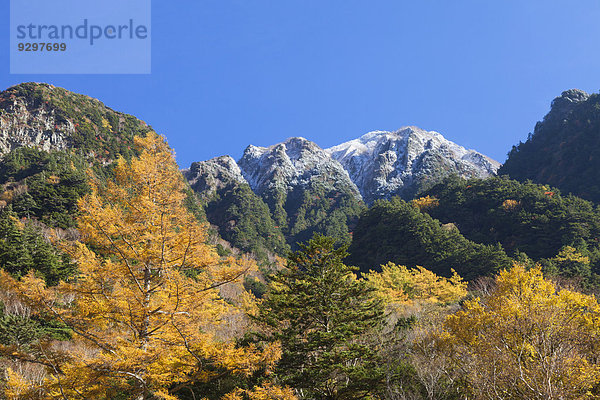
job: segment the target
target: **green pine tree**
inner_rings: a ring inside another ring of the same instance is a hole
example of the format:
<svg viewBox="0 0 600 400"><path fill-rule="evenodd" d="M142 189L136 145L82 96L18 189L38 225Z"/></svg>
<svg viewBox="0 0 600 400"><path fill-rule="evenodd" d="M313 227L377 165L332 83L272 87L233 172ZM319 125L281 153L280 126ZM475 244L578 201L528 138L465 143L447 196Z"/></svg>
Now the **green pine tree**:
<svg viewBox="0 0 600 400"><path fill-rule="evenodd" d="M31 269L42 275L49 285L58 284L59 280L68 278L74 271L74 266L65 255L52 246L43 236L39 229L28 222L20 222L16 214L10 206L0 213L0 267L15 276L19 277L27 274Z"/></svg>
<svg viewBox="0 0 600 400"><path fill-rule="evenodd" d="M256 318L265 328L265 333L256 335L265 341L279 341L282 345L283 354L276 371L277 378L284 384L294 387L302 399L361 399L376 389L382 380L382 374L378 365L376 351L365 344L366 335L380 325L383 318L383 305L373 296L373 290L366 282L357 280L353 272L355 268L344 265L342 261L347 254L345 247L335 249L335 239L316 234L306 245L300 245L301 250L289 255L288 267L273 276L269 290Z"/></svg>

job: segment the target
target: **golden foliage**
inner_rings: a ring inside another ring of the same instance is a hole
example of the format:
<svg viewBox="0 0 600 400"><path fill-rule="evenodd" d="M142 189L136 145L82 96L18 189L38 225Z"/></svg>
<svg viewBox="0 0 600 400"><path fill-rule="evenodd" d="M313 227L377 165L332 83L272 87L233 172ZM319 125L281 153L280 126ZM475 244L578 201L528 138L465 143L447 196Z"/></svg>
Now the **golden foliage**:
<svg viewBox="0 0 600 400"><path fill-rule="evenodd" d="M111 131L113 131L113 128L109 122L105 117L102 117L101 120L101 126L110 130Z"/></svg>
<svg viewBox="0 0 600 400"><path fill-rule="evenodd" d="M251 265L235 259L220 260L213 249L205 243L206 231L184 207L184 182L170 150L162 137L153 133L135 140L140 156L128 162L121 157L115 165L115 181L102 185L93 178L91 184L92 192L79 201L81 242L59 243L77 264L79 274L73 281L60 283L57 287L49 287L31 273L18 282L5 273L0 274L1 288L16 294L35 310L55 316L71 328L75 334L74 345L68 352L47 351L42 360L48 367L48 377L43 385L45 398L72 398L105 399L123 392L133 399L176 399L172 394L191 382L208 381L224 370L245 375L275 363L281 352L277 344L259 351L256 347L237 347L219 333L219 326L226 325L228 318L239 311L219 296L218 287L240 277ZM18 376L9 376L6 395L21 389L22 384Z"/></svg>
<svg viewBox="0 0 600 400"><path fill-rule="evenodd" d="M388 304L406 305L416 302L423 302L447 304L456 302L466 296L466 283L454 270L451 279L441 277L422 267L411 269L391 262L382 266L382 272L370 271L365 277L376 289L379 296Z"/></svg>
<svg viewBox="0 0 600 400"><path fill-rule="evenodd" d="M422 211L426 211L435 207L439 206L439 200L434 197L430 197L429 195L427 196L412 200L411 203L414 206L418 208Z"/></svg>
<svg viewBox="0 0 600 400"><path fill-rule="evenodd" d="M590 263L589 257L583 255L577 251L578 250L571 246L566 246L552 259L560 263L571 263L569 262L580 263L585 265L589 265Z"/></svg>
<svg viewBox="0 0 600 400"><path fill-rule="evenodd" d="M502 204L502 208L506 211L512 211L516 210L520 207L521 203L521 202L516 200L510 199L506 199Z"/></svg>
<svg viewBox="0 0 600 400"><path fill-rule="evenodd" d="M529 270L516 263L512 269L503 271L496 277L496 286L486 298L466 301L462 310L449 317L446 323L446 342L449 346L447 351L465 372L475 398L506 399L581 399L590 398L589 390L600 382L600 367L596 361L600 331L600 308L595 297L567 290L557 290L551 281L544 279L539 267Z"/></svg>
<svg viewBox="0 0 600 400"><path fill-rule="evenodd" d="M264 386L257 386L250 390L237 389L237 390L224 396L221 400L241 400L245 399L252 400L298 400L291 388L287 387L282 387L266 383Z"/></svg>
<svg viewBox="0 0 600 400"><path fill-rule="evenodd" d="M60 183L60 177L56 175L52 174L51 175L47 177L46 181L50 184L56 184Z"/></svg>

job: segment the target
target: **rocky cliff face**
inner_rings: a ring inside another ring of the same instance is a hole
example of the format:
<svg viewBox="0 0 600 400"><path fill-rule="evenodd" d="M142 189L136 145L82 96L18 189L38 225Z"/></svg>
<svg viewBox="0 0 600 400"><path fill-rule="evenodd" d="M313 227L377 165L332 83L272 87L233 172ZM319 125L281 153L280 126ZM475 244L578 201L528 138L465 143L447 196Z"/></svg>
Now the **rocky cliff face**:
<svg viewBox="0 0 600 400"><path fill-rule="evenodd" d="M121 154L126 156L132 153L133 136L142 135L152 129L143 122L132 116L112 110L96 99L47 84L39 83L24 83L12 87L0 93L0 158L14 149L22 147L34 147L48 151L71 149L77 149L83 154L101 162L106 162Z"/></svg>
<svg viewBox="0 0 600 400"><path fill-rule="evenodd" d="M229 187L247 183L243 177L240 169L233 158L229 156L221 156L202 162L193 162L189 169L183 171L185 177L188 181L193 189L204 197L210 196L214 193Z"/></svg>
<svg viewBox="0 0 600 400"><path fill-rule="evenodd" d="M57 117L56 110L28 96L19 96L17 91L10 89L0 94L0 157L18 147L37 147L47 151L54 150L62 150L70 146L70 138L75 130L74 124L70 121ZM47 89L53 90L48 84Z"/></svg>
<svg viewBox="0 0 600 400"><path fill-rule="evenodd" d="M455 174L467 178L477 177L481 178L493 175L499 167L499 163L473 150L469 150L445 139L440 133L427 131L414 127L405 127L395 132L377 131L368 133L357 139L326 149L332 158L340 162L348 172L352 180L358 187L365 201L369 203L381 198L389 198L396 195L406 198L411 197L428 184L434 183L441 178L450 174Z"/></svg>
<svg viewBox="0 0 600 400"><path fill-rule="evenodd" d="M312 142L300 137L296 137L267 148L263 147L248 146L238 164L244 176L254 191L259 194L275 189L281 189L287 191L292 191L298 188L305 188L319 184L326 185L344 190L358 198L360 197L358 190L340 163L330 157L328 153Z"/></svg>

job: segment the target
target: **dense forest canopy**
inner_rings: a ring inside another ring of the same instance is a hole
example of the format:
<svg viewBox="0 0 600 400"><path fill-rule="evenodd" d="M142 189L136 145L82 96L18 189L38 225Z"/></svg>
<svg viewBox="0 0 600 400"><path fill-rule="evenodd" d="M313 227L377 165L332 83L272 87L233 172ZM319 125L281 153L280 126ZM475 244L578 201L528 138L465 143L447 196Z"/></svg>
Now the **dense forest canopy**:
<svg viewBox="0 0 600 400"><path fill-rule="evenodd" d="M553 101L551 111L535 127L534 131L525 142L520 143L509 152L508 158L498 173L508 175L512 178L522 181L529 179L537 183L548 184L559 188L566 193L571 193L586 199L600 202L600 179L598 173L600 166L600 103L600 94L588 94L579 90L567 90Z"/></svg>

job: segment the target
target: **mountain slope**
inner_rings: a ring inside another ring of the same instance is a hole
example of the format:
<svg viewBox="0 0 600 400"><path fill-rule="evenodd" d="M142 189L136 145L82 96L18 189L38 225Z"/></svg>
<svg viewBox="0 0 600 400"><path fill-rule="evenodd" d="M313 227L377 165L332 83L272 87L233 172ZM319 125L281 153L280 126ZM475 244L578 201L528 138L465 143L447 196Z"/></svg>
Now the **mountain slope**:
<svg viewBox="0 0 600 400"><path fill-rule="evenodd" d="M248 146L239 162L235 163L231 157L225 156L206 161L194 163L186 175L192 187L205 202L209 221L220 226L221 234L236 246L245 249L250 247L254 249L264 246L268 250L277 254L286 253L289 245L282 245L279 239L284 234L288 244L294 247L296 243L308 240L315 231L335 237L344 243L351 240L349 226L356 220L363 207L359 192L342 166L317 145L303 138L290 138L284 142L268 147ZM225 219L229 228L220 225Z"/></svg>
<svg viewBox="0 0 600 400"><path fill-rule="evenodd" d="M303 241L311 237L314 230L343 238L349 239L347 225L351 219L357 217L361 207L360 194L344 169L337 161L331 159L327 153L314 143L302 138L292 138L268 148L249 146L238 163L243 174L255 193L261 196L269 206L275 220L283 229L292 242Z"/></svg>
<svg viewBox="0 0 600 400"><path fill-rule="evenodd" d="M110 169L103 167L121 155L127 158L134 154L133 137L143 135L151 130L144 122L132 116L112 110L98 100L51 85L40 83L23 83L0 92L0 209L10 205L20 217L34 218L54 227L68 228L73 226L77 200L88 191L86 170L92 167L97 174L110 176Z"/></svg>
<svg viewBox="0 0 600 400"><path fill-rule="evenodd" d="M451 173L465 178L486 177L494 174L500 164L473 150L468 150L445 139L439 133L408 127L395 132L371 132L358 139L324 150L314 143L301 137L295 137L268 147L248 146L237 164L228 156L192 164L196 173L187 175L194 190L203 198L210 198L209 220L222 222L216 215L230 215L227 210L233 198L227 191L239 190L245 183L268 207L268 215L264 212L262 218L269 227L272 219L291 246L310 238L315 231L333 236L345 242L350 242L353 228L366 203L399 195L407 199ZM249 244L223 232L235 245L242 248ZM252 213L258 215L261 209L255 199ZM256 237L254 228L249 228L244 236ZM246 189L243 193L247 207L251 195ZM218 197L206 195L217 191ZM227 197L227 202L220 202Z"/></svg>
<svg viewBox="0 0 600 400"><path fill-rule="evenodd" d="M133 116L111 110L98 100L51 85L34 83L24 83L0 92L0 157L18 147L35 147L46 151L53 150L78 149L81 154L92 157L98 161L103 162L113 159L119 154L126 156L132 153L133 136L142 135L152 129L143 122Z"/></svg>
<svg viewBox="0 0 600 400"><path fill-rule="evenodd" d="M486 245L467 240L453 225L444 225L419 209L415 205L395 197L388 201L379 199L369 210L362 214L354 231L353 240L349 250L350 256L346 259L347 263L359 267L362 272L373 270L381 270L381 266L391 261L397 264L411 267L424 266L437 274L448 277L452 275L451 269L456 270L463 278L470 279L496 271L511 264L510 259L499 245Z"/></svg>
<svg viewBox="0 0 600 400"><path fill-rule="evenodd" d="M359 189L365 201L370 204L377 199L399 196L408 199L424 188L438 181L444 176L455 174L465 178L493 176L501 164L473 150L468 150L446 139L438 132L430 132L414 127L405 127L395 132L377 131L368 133L357 139L330 148L326 151L344 166Z"/></svg>
<svg viewBox="0 0 600 400"><path fill-rule="evenodd" d="M499 174L508 174L511 178L523 181L530 179L535 182L555 186L565 192L569 192L589 200L600 202L600 137L600 95L596 94L589 95L581 90L572 89L564 92L552 102L551 110L542 121L537 123L533 133L526 142L513 147L504 165L499 169Z"/></svg>
<svg viewBox="0 0 600 400"><path fill-rule="evenodd" d="M219 235L243 251L252 252L263 260L267 255L264 250L286 257L289 248L281 231L272 218L268 207L259 196L253 193L234 160L227 155L202 162L194 162L189 169L184 171L184 175L190 184L191 188L197 193L204 207L207 220L218 228Z"/></svg>
<svg viewBox="0 0 600 400"><path fill-rule="evenodd" d="M449 178L424 193L437 199L435 207L429 207L426 212L443 223L453 223L466 238L479 243L490 244L500 243L510 256L525 253L534 260L553 257L565 246L581 247L590 250L597 246L600 235L600 211L594 204L574 196L562 196L559 190L542 185L529 182L521 183L501 176L483 180L475 179L467 181Z"/></svg>

